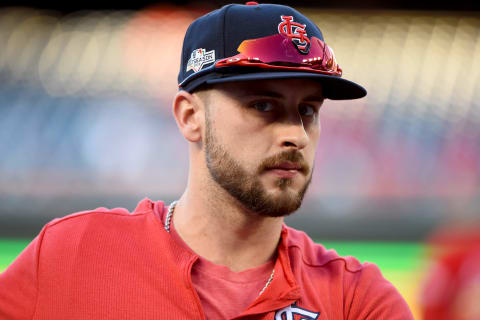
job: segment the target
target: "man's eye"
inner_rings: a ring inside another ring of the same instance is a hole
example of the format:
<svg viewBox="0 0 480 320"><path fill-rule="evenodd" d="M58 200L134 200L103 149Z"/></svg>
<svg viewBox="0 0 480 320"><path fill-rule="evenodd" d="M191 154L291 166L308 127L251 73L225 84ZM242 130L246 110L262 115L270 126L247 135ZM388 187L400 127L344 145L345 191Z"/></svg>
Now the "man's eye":
<svg viewBox="0 0 480 320"><path fill-rule="evenodd" d="M268 101L259 101L252 104L252 107L259 111L264 112L272 111L274 108L274 104Z"/></svg>
<svg viewBox="0 0 480 320"><path fill-rule="evenodd" d="M303 104L299 106L299 111L300 115L305 116L313 116L315 113L316 112L315 107L307 104Z"/></svg>

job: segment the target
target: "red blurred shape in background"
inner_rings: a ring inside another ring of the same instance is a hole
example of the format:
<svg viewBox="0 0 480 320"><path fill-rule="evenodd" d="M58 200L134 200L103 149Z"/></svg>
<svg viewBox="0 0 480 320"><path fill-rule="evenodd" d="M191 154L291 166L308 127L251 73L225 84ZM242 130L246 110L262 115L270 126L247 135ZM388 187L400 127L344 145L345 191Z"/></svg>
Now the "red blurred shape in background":
<svg viewBox="0 0 480 320"><path fill-rule="evenodd" d="M430 257L432 264L424 285L421 300L423 320L476 320L480 319L480 225L478 221L467 226L447 227L440 229L431 236L428 243L433 249Z"/></svg>

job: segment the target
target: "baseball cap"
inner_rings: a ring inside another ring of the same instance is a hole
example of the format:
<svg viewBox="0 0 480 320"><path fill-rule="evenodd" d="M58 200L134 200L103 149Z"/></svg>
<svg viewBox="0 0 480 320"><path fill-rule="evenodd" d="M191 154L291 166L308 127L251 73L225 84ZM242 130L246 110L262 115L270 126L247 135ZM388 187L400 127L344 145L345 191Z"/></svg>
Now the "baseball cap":
<svg viewBox="0 0 480 320"><path fill-rule="evenodd" d="M178 77L179 89L192 92L203 84L212 84L229 82L270 79L307 78L320 82L325 97L334 100L354 99L364 97L367 92L362 86L341 77L342 69L337 63L332 49L325 43L322 32L310 19L291 7L277 4L259 4L255 2L248 2L244 4L230 4L209 13L195 20L186 31L182 50L180 70Z"/></svg>

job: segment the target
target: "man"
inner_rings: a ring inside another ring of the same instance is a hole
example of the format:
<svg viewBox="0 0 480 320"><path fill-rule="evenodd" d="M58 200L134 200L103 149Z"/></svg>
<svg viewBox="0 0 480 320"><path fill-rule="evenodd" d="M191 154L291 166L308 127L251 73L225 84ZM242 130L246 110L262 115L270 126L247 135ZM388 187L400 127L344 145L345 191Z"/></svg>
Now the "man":
<svg viewBox="0 0 480 320"><path fill-rule="evenodd" d="M317 26L291 7L251 3L244 5L229 5L203 16L192 23L185 36L179 78L179 91L173 100L173 112L180 131L189 143L189 179L184 194L167 208L162 202L141 201L133 213L120 209L108 210L104 208L78 213L50 222L0 278L0 318L5 319L338 319L412 319L411 314L404 300L373 264L361 264L353 258L343 258L310 240L304 233L285 226L282 218L298 209L312 177L315 150L320 134L319 110L324 99L351 99L363 97L367 92L361 86L341 78L341 70Z"/></svg>

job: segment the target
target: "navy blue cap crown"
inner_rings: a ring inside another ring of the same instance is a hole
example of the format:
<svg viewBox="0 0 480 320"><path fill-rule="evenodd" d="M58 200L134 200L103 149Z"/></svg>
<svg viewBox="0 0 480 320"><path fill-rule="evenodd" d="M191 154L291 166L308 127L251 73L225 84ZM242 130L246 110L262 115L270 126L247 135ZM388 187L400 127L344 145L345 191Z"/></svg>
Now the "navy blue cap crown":
<svg viewBox="0 0 480 320"><path fill-rule="evenodd" d="M319 28L308 18L296 10L288 6L273 4L250 4L245 5L230 4L209 13L195 20L188 28L184 39L178 83L181 90L192 92L201 85L205 83L214 83L263 79L292 78L310 78L318 80L322 84L325 96L331 99L352 99L366 96L366 89L350 81L334 76L297 71L273 70L261 70L249 68L239 69L215 68L215 62L221 59L232 57L238 54L237 48L245 40L256 39L274 35L279 33L279 25L282 21L281 16L292 16L294 22L304 25L309 38L313 36L323 41L323 35Z"/></svg>

